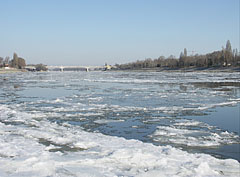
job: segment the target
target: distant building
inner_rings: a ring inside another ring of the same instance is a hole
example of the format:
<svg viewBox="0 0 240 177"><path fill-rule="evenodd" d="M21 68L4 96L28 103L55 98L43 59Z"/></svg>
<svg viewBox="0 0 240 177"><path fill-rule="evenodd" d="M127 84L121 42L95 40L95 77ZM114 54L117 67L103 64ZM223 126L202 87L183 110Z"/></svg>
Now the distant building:
<svg viewBox="0 0 240 177"><path fill-rule="evenodd" d="M112 66L107 64L106 62L104 69L106 71L107 70L111 70L112 68Z"/></svg>

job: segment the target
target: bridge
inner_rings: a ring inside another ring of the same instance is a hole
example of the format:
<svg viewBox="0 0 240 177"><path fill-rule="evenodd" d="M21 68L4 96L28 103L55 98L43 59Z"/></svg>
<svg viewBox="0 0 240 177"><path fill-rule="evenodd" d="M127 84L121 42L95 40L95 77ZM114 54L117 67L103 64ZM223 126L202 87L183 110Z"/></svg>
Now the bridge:
<svg viewBox="0 0 240 177"><path fill-rule="evenodd" d="M103 70L107 67L103 66L47 66L48 70L51 71L63 71L61 72L66 71L88 71L86 72L91 71L96 71Z"/></svg>

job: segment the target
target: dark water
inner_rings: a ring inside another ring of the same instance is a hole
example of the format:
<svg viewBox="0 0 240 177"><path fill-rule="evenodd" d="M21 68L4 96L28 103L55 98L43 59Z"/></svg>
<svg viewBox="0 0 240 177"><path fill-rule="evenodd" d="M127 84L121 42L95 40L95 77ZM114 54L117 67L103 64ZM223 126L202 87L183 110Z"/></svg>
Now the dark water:
<svg viewBox="0 0 240 177"><path fill-rule="evenodd" d="M212 111L207 114L209 115L201 116L186 116L186 118L197 120L219 128L224 131L234 132L234 133L238 134L239 137L240 133L240 105L238 102L238 104L234 106L229 106L219 107L210 110ZM204 151L205 153L209 153L217 157L232 158L236 159L240 162L240 145L239 143L237 144L233 144L223 145L217 148L211 149L213 148L205 149Z"/></svg>

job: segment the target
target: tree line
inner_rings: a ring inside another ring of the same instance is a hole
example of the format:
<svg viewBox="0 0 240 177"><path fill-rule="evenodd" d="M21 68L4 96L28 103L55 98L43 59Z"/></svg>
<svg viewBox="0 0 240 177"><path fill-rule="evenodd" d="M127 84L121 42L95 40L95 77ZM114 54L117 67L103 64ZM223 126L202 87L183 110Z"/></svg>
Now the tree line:
<svg viewBox="0 0 240 177"><path fill-rule="evenodd" d="M19 69L24 69L24 68L26 65L25 59L24 59L20 57L17 57L19 56L15 53L13 54L13 58L11 61L9 56L8 56L4 58L2 57L0 57L0 67L11 67Z"/></svg>
<svg viewBox="0 0 240 177"><path fill-rule="evenodd" d="M13 59L10 60L10 57L8 56L4 58L2 57L0 57L0 68L3 67L10 67L18 69L25 69L26 65L26 63L25 59L24 59L20 57L15 53L13 55ZM35 67L34 71L46 71L48 70L46 66L47 65L41 64L35 64L37 65L32 64L31 66Z"/></svg>
<svg viewBox="0 0 240 177"><path fill-rule="evenodd" d="M167 58L163 57L165 56L160 56L159 58L155 59L148 58L142 61L138 61L130 63L124 64L117 64L115 65L117 69L134 69L155 68L165 68L172 69L196 67L197 68L221 67L233 67L240 66L240 55L237 49L232 49L230 41L228 39L225 49L223 46L222 50L218 51L214 51L214 52L203 55L195 54L197 55L192 55L188 56L186 47L184 50L180 55L179 58L174 57L176 56L171 55Z"/></svg>

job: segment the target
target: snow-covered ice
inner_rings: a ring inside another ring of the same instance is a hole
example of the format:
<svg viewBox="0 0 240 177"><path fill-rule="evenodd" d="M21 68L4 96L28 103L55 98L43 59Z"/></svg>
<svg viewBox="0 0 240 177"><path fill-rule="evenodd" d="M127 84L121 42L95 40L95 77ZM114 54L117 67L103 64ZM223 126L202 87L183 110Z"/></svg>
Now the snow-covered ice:
<svg viewBox="0 0 240 177"><path fill-rule="evenodd" d="M51 72L43 73L21 73L3 76L9 80L0 84L0 176L119 176L230 176L240 176L239 161L225 158L235 158L236 152L231 156L226 155L217 151L222 147L239 145L239 133L225 127L221 128L214 124L201 122L209 115L226 107L235 109L240 103L239 94L240 79L238 73L178 72ZM202 149L213 149L215 157L203 153L208 153ZM229 121L235 115L231 112L226 114ZM201 116L201 121L190 117ZM14 89L13 84L18 84L20 88Z"/></svg>
<svg viewBox="0 0 240 177"><path fill-rule="evenodd" d="M226 160L221 160L205 154L193 154L168 146L156 146L152 144L141 142L137 140L127 140L123 138L108 136L98 133L91 133L81 130L81 128L67 124L59 125L55 123L51 123L45 119L40 120L36 120L29 114L13 110L0 104L0 176L240 176L239 163L235 160L230 159Z"/></svg>

